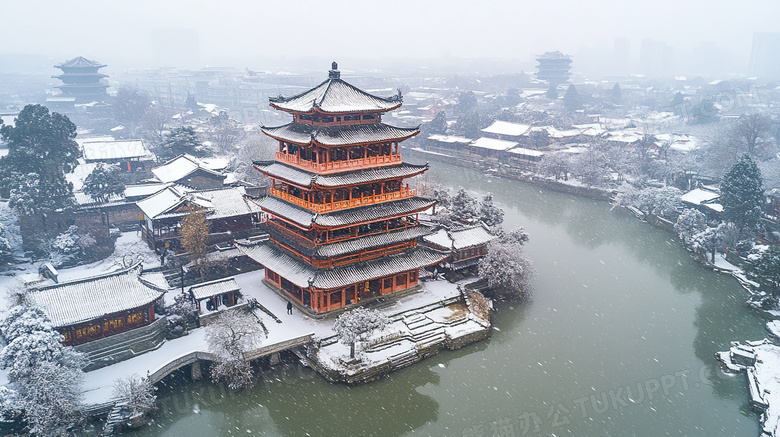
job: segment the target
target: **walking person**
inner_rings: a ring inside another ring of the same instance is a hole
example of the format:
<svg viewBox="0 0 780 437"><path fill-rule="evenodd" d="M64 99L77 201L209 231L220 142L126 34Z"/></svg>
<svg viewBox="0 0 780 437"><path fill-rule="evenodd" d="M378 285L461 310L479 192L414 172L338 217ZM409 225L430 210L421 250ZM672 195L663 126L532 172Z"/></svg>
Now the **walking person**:
<svg viewBox="0 0 780 437"><path fill-rule="evenodd" d="M293 306L291 302L291 301L288 300L287 307L287 314L291 315L292 313Z"/></svg>

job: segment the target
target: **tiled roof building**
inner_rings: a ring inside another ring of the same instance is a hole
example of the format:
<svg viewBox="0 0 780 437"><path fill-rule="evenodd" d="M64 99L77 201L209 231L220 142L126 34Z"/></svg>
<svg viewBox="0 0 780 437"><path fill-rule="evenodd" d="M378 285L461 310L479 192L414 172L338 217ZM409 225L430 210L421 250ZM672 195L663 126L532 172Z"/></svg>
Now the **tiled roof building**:
<svg viewBox="0 0 780 437"><path fill-rule="evenodd" d="M402 180L424 173L429 166L403 163L399 151L399 142L418 134L420 129L396 127L381 123L382 114L401 106L401 94L388 98L373 96L343 81L335 62L327 80L313 89L291 97L270 98L270 106L292 114L293 122L279 127L263 127L263 132L280 142L275 161L256 161L254 167L272 180L269 196L259 200L258 204L269 217L265 225L271 239L267 243L257 246L238 246L244 253L264 266L266 279L299 304L318 314L338 309L367 297L384 295L414 287L418 284L417 270L444 261L450 254L417 245L418 239L430 232L417 221L417 214L433 206L434 200L421 197Z"/></svg>

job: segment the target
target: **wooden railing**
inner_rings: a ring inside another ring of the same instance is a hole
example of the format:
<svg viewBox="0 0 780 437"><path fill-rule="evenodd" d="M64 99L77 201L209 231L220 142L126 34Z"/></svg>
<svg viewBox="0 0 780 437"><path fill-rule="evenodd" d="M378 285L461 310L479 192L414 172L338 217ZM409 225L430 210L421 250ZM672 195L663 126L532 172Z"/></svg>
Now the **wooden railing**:
<svg viewBox="0 0 780 437"><path fill-rule="evenodd" d="M321 173L326 173L385 165L397 164L403 162L400 154L384 155L339 161L335 161L323 163L318 163L308 160L300 159L298 155L294 155L281 152L276 152L276 160L296 166L300 168Z"/></svg>
<svg viewBox="0 0 780 437"><path fill-rule="evenodd" d="M326 203L318 203L310 202L295 196L293 196L279 189L271 187L270 194L312 211L319 213L325 213L367 205L374 204L416 196L416 189L403 188L398 191L387 193L364 196L357 198L350 199Z"/></svg>

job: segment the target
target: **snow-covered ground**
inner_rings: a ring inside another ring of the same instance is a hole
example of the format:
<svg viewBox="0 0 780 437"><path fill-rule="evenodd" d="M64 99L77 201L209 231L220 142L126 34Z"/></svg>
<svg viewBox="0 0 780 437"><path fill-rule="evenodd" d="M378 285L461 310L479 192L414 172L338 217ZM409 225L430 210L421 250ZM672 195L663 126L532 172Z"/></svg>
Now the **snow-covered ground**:
<svg viewBox="0 0 780 437"><path fill-rule="evenodd" d="M746 371L748 375L748 382L752 404L757 406L766 405L765 409L761 416L762 436L774 437L779 435L780 427L780 347L766 340L743 344L733 343L731 352L720 352L716 355L726 366L731 371ZM755 362L752 366L739 364L737 359L730 358L736 354L748 357L754 356Z"/></svg>
<svg viewBox="0 0 780 437"><path fill-rule="evenodd" d="M187 336L164 342L160 348L125 361L86 373L84 388L85 392L85 403L90 404L101 404L111 401L113 384L116 379L134 374L142 376L156 371L175 359L193 352L207 352L208 348L205 337L206 328L191 330ZM266 286L262 281L265 273L261 270L233 276L245 298L254 298L277 318L281 320L281 324L260 309L254 312L263 322L268 331L267 337L262 340L260 345L265 346L278 343L312 333L320 339L334 335L332 319L319 320L313 319L294 309L292 316L286 313L287 300L277 294ZM388 316L424 306L458 295L457 285L442 281L426 282L421 292L402 298L393 305L383 310ZM349 354L348 347L345 354Z"/></svg>

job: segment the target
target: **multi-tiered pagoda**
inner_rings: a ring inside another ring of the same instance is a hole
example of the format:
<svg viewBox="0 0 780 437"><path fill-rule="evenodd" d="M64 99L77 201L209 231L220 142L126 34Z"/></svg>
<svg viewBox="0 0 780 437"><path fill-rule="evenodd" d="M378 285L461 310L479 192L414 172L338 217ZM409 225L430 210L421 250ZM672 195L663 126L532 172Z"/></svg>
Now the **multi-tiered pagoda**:
<svg viewBox="0 0 780 437"><path fill-rule="evenodd" d="M401 128L382 123L382 114L401 107L402 95L384 98L367 93L342 80L335 61L327 80L314 88L295 96L270 98L270 106L293 115L292 123L277 127L263 127L263 132L278 141L279 147L275 161L254 161L255 168L273 180L269 195L258 202L268 216L266 227L271 239L264 245L244 248L248 255L265 266L265 279L285 292L293 300L317 313L335 310L368 297L374 297L412 288L418 284L418 269L438 264L449 255L417 244L418 238L429 233L426 227L419 225L418 214L434 205L434 200L418 196L403 180L426 172L429 166L404 163L399 152L399 143L419 133L419 128Z"/></svg>
<svg viewBox="0 0 780 437"><path fill-rule="evenodd" d="M52 76L61 80L64 84L57 87L62 91L63 96L75 98L75 103L89 103L93 101L101 102L107 100L108 96L106 92L107 85L101 81L108 76L97 71L101 68L106 67L106 65L80 56L54 66L62 70L63 74Z"/></svg>

